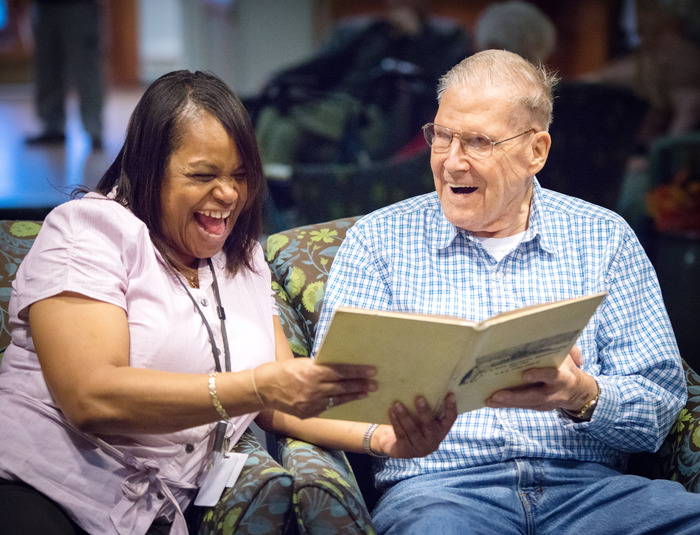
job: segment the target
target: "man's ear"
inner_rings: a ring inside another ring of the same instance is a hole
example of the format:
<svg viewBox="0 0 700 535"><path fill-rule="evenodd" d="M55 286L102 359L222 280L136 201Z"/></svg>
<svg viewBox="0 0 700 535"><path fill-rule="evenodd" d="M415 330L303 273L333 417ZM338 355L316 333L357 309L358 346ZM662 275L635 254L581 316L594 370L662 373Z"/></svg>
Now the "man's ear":
<svg viewBox="0 0 700 535"><path fill-rule="evenodd" d="M545 131L538 131L533 134L532 149L532 155L530 163L530 176L534 175L540 171L544 166L548 156L551 145L551 137L549 133Z"/></svg>

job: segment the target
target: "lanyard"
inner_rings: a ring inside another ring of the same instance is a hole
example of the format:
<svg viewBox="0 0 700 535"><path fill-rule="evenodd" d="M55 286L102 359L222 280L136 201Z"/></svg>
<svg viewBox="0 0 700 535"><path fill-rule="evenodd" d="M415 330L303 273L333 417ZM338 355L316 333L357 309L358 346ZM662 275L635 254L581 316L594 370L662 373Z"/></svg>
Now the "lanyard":
<svg viewBox="0 0 700 535"><path fill-rule="evenodd" d="M217 308L217 312L221 325L221 331L224 345L225 371L231 371L231 358L225 320L226 320L225 310L222 304L217 280L214 268L211 260L209 257L207 260L213 279L213 287ZM210 325L196 300L180 277L178 279L193 303L195 308L201 317L208 334L212 350L216 372L222 372L219 356L221 352L216 343L214 335Z"/></svg>
<svg viewBox="0 0 700 535"><path fill-rule="evenodd" d="M226 318L225 311L222 304L216 274L211 259L208 257L207 262L212 275L213 284L212 284L217 307L217 312L221 325L221 330L224 347L224 359L225 371L231 372L231 358L226 326ZM177 277L193 304L200 316L204 324L208 334L212 350L216 372L222 372L219 356L221 352L218 347L212 330L210 325L199 305L187 286L180 277ZM215 438L213 446L213 452L225 452L228 448L228 441L225 437L227 422L221 419L216 426Z"/></svg>

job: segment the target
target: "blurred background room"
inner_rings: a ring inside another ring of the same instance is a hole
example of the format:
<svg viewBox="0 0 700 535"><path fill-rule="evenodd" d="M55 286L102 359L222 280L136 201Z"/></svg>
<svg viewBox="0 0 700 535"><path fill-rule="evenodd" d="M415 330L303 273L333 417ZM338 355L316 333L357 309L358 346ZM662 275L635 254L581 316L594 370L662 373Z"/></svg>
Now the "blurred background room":
<svg viewBox="0 0 700 535"><path fill-rule="evenodd" d="M0 0L0 219L42 219L51 208L68 200L76 185L94 186L117 154L131 112L147 83L176 68L216 72L244 100L254 121L270 187L265 232L367 213L375 208L433 189L428 150L419 128L436 112L435 85L439 76L462 57L484 48L505 48L546 64L563 78L556 91L552 152L539 178L542 185L595 202L620 213L638 233L657 270L683 357L699 369L700 351L692 333L700 329L700 3L694 0Z"/></svg>

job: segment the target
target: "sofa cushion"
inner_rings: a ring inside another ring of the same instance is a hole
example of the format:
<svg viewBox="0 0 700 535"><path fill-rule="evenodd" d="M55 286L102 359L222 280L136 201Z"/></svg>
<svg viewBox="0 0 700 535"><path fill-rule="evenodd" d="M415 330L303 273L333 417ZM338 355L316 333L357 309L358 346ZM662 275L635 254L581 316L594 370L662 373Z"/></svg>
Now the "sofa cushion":
<svg viewBox="0 0 700 535"><path fill-rule="evenodd" d="M326 534L374 534L374 530L368 510L345 454L341 451L331 450L290 438L280 438L278 442L278 452L283 466L292 474L294 482L293 503L300 533Z"/></svg>
<svg viewBox="0 0 700 535"><path fill-rule="evenodd" d="M295 356L310 356L328 275L335 255L347 232L361 216L356 216L318 224L300 227L269 236L265 242L266 256L272 275L272 283L280 310L280 318Z"/></svg>
<svg viewBox="0 0 700 535"><path fill-rule="evenodd" d="M8 308L11 291L11 285L21 261L29 250L41 227L41 222L33 221L0 220L0 361L5 349L11 340L8 312Z"/></svg>
<svg viewBox="0 0 700 535"><path fill-rule="evenodd" d="M293 527L295 521L292 514L292 478L289 472L280 466L262 446L251 431L247 430L231 450L248 455L245 465L234 487L226 489L216 506L209 508L202 508L202 520L198 531L199 535L228 534L256 534L260 535L287 532L289 527Z"/></svg>

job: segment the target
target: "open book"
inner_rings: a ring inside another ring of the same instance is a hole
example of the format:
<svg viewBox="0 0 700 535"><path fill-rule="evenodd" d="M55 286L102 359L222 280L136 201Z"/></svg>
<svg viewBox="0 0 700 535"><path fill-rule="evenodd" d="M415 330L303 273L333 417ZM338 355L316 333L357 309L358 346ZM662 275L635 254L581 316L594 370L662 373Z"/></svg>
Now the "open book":
<svg viewBox="0 0 700 535"><path fill-rule="evenodd" d="M454 317L340 307L335 312L328 330L316 356L317 364L339 363L370 364L377 368L378 389L366 398L346 403L323 412L320 417L366 422L389 423L388 411L394 401L399 400L413 412L415 396L422 394L438 413L448 392L455 392L459 413L483 407L487 398L497 390L522 385L522 371L535 367L558 367L607 293L602 293L540 304L505 312L478 323Z"/></svg>

